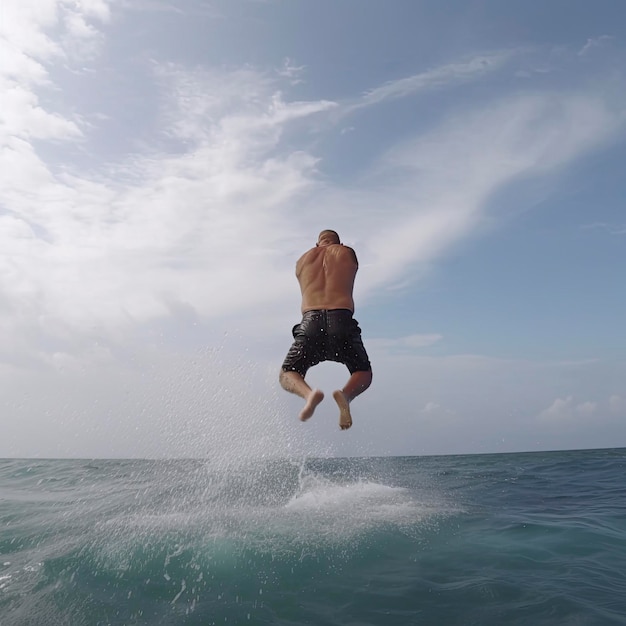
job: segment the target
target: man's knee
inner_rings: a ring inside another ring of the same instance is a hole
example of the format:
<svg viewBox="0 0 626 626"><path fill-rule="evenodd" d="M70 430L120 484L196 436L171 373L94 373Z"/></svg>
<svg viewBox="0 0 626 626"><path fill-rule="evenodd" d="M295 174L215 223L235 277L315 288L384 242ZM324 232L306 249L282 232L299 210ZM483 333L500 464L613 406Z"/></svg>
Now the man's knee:
<svg viewBox="0 0 626 626"><path fill-rule="evenodd" d="M358 371L354 373L356 376L359 384L363 390L367 389L371 384L373 378L373 374L371 369L367 370Z"/></svg>
<svg viewBox="0 0 626 626"><path fill-rule="evenodd" d="M305 379L299 372L293 370L289 370L281 369L279 376L279 381L281 385L285 388L290 385L294 379Z"/></svg>

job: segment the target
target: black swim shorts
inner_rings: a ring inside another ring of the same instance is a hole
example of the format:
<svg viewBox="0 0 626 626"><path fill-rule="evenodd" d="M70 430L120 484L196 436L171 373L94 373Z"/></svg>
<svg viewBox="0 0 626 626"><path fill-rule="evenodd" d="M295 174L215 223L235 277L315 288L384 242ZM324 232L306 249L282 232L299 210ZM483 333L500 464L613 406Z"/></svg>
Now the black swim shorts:
<svg viewBox="0 0 626 626"><path fill-rule="evenodd" d="M345 364L351 374L357 371L370 371L371 367L369 359L361 339L361 330L351 311L347 309L334 309L330 310L314 310L305 312L301 323L295 325L292 331L294 341L282 365L283 371L295 371L304 377L309 368L323 361L329 360Z"/></svg>

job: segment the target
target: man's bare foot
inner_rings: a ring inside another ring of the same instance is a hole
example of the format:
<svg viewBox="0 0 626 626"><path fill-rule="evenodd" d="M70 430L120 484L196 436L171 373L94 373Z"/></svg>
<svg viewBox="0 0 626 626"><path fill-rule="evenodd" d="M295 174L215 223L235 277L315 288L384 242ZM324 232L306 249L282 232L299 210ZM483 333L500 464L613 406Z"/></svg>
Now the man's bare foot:
<svg viewBox="0 0 626 626"><path fill-rule="evenodd" d="M333 396L340 410L339 423L340 429L344 430L349 429L352 425L352 419L350 411L349 402L344 393L340 390L333 391Z"/></svg>
<svg viewBox="0 0 626 626"><path fill-rule="evenodd" d="M316 390L312 390L307 399L304 407L301 412L299 417L301 421L307 421L313 414L318 404L324 399L324 395L322 391L318 389L314 389Z"/></svg>

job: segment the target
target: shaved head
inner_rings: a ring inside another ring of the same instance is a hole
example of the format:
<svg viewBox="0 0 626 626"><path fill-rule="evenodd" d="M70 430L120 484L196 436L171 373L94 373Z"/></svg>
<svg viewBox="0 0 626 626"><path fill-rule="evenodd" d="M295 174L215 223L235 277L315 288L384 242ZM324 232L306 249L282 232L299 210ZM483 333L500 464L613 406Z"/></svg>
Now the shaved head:
<svg viewBox="0 0 626 626"><path fill-rule="evenodd" d="M333 244L340 244L340 239L337 231L327 229L320 232L318 239L318 243L327 242Z"/></svg>

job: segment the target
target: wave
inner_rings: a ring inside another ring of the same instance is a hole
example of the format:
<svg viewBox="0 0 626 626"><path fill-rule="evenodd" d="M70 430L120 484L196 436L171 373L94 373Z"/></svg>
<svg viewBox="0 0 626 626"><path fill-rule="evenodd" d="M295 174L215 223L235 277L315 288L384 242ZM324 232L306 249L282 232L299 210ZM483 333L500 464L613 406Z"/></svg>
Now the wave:
<svg viewBox="0 0 626 626"><path fill-rule="evenodd" d="M623 452L566 455L416 459L349 459L287 460L223 464L200 461L162 462L12 462L5 465L0 494L0 622L17 626L48 624L151 624L265 623L270 624L420 623L543 624L583 623L588 624L623 623L624 518L623 491Z"/></svg>

